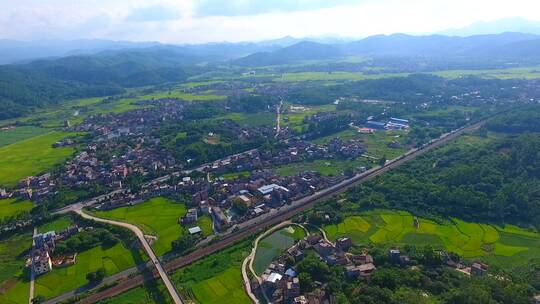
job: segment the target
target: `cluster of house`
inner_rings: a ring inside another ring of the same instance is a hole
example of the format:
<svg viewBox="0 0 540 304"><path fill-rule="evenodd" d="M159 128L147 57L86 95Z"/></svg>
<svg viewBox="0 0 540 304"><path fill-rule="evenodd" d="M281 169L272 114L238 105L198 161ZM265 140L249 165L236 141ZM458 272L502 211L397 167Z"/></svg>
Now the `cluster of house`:
<svg viewBox="0 0 540 304"><path fill-rule="evenodd" d="M374 117L368 117L367 121L365 122L365 126L368 128L376 130L406 130L410 129L410 125L409 120L398 118L391 117L388 121L384 122L374 120Z"/></svg>
<svg viewBox="0 0 540 304"><path fill-rule="evenodd" d="M234 171L249 171L267 168L273 168L284 165L309 161L325 159L344 159L355 158L362 155L365 151L365 145L361 140L353 139L345 141L335 138L326 144L315 144L309 141L294 139L289 140L284 148L272 151L262 151L254 150L244 154L220 160L206 166L204 170L217 174ZM358 170L364 170L361 168L355 168Z"/></svg>
<svg viewBox="0 0 540 304"><path fill-rule="evenodd" d="M262 280L262 286L259 286L258 281L254 280L251 285L253 290L264 292L271 302L276 303L314 304L323 303L332 303L334 297L326 291L326 284L319 282L315 282L315 289L305 294L301 294L300 287L300 281L294 267L285 267L288 260L293 259L295 265L303 260L306 250L314 250L319 256L321 260L331 266L340 265L345 267L345 275L350 279L363 279L368 280L376 269L372 258L368 253L354 254L348 252L353 245L350 238L339 238L334 245L321 236L316 234L312 234L299 241L271 263L261 276Z"/></svg>
<svg viewBox="0 0 540 304"><path fill-rule="evenodd" d="M51 189L55 186L55 182L51 178L51 173L47 173L39 176L32 176L22 179L18 184L16 189L11 192L4 189L0 189L0 199L3 198L18 197L22 199L38 201L44 198L49 196L51 193Z"/></svg>
<svg viewBox="0 0 540 304"><path fill-rule="evenodd" d="M79 228L76 226L72 226L57 234L55 231L51 231L44 233L37 234L33 238L34 245L32 255L26 262L27 267L31 267L36 275L40 275L50 271L55 267L65 267L75 264L76 254L56 256L53 257L54 250L57 242L64 240L79 232Z"/></svg>
<svg viewBox="0 0 540 304"><path fill-rule="evenodd" d="M471 264L461 262L460 258L458 255L446 252L447 251L440 251L440 254L443 259L443 262L448 266L455 269L460 272L467 275L479 276L483 276L487 274L490 266L480 261L476 261Z"/></svg>

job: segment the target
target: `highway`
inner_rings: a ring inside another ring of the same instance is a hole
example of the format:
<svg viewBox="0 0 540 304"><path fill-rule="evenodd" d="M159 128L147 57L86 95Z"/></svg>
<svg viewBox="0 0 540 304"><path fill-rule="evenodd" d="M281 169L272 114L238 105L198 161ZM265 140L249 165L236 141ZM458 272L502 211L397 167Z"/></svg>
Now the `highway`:
<svg viewBox="0 0 540 304"><path fill-rule="evenodd" d="M235 229L231 229L225 234L216 242L185 256L174 259L164 265L165 271L170 272L190 264L198 260L233 244L243 239L253 235L266 228L287 220L300 213L312 207L318 203L326 200L351 188L376 177L411 160L460 136L464 133L477 129L487 121L487 119L466 127L447 133L425 145L411 150L395 159L388 161L386 165L382 167L378 166L335 185L327 188L312 195L298 200L277 210L271 212L237 225ZM147 278L139 274L133 275L137 268L124 272L132 274L123 278L116 286L89 296L80 302L86 304L94 303L100 300L117 295L123 292L142 284ZM66 297L61 296L46 303L55 303ZM159 276L155 272L154 277Z"/></svg>
<svg viewBox="0 0 540 304"><path fill-rule="evenodd" d="M74 211L83 218L88 219L95 221L117 226L125 228L131 230L137 237L143 246L143 248L158 272L169 293L175 304L183 304L183 303L174 285L170 280L170 279L153 251L144 236L144 233L136 226L131 224L99 218L90 215L86 213L81 210Z"/></svg>

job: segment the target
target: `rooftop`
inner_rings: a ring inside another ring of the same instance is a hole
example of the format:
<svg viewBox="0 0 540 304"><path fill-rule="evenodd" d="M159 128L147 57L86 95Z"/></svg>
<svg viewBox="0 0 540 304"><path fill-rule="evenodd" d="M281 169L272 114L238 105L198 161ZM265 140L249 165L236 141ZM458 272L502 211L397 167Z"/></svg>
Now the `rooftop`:
<svg viewBox="0 0 540 304"><path fill-rule="evenodd" d="M190 228L188 230L190 234L194 234L201 233L202 231L200 227L198 226Z"/></svg>
<svg viewBox="0 0 540 304"><path fill-rule="evenodd" d="M276 283L278 281L282 279L282 275L278 273L274 272L270 274L266 280L267 282Z"/></svg>

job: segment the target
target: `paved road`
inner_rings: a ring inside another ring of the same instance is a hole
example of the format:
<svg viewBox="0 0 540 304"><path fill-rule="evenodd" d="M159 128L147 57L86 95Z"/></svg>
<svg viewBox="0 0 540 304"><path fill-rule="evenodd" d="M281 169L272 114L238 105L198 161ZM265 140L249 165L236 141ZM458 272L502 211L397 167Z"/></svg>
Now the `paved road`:
<svg viewBox="0 0 540 304"><path fill-rule="evenodd" d="M144 236L143 232L136 226L131 224L104 219L95 217L83 212L82 210L77 210L76 213L82 217L88 219L129 229L136 235L150 259L156 268L169 293L175 304L183 304L183 303L174 285L170 280L167 274L153 251Z"/></svg>
<svg viewBox="0 0 540 304"><path fill-rule="evenodd" d="M165 265L166 271L173 271L190 264L198 260L233 244L245 238L253 235L266 228L286 220L312 207L316 204L343 192L354 186L372 179L398 166L444 144L449 141L454 139L466 132L474 130L484 124L487 120L457 130L443 138L434 141L422 148L418 149L414 149L399 157L388 162L386 166L382 167L376 167L361 174L355 176L338 184L292 203L291 205L283 207L279 210L275 211L237 225L238 229L227 234L221 236L220 240L210 245L188 255L174 259ZM92 295L80 302L83 303L94 303L100 300L117 295L130 289L140 285L147 279L141 275L126 277L116 286Z"/></svg>
<svg viewBox="0 0 540 304"><path fill-rule="evenodd" d="M277 139L281 132L281 126L280 122L281 118L281 109L283 105L283 100L281 100L279 106L278 106L276 111L277 111L276 126L276 130L275 139L276 137Z"/></svg>
<svg viewBox="0 0 540 304"><path fill-rule="evenodd" d="M295 223L289 220L287 220L265 231L256 238L253 245L252 249L249 255L244 259L241 270L243 279L244 287L248 295L252 300L252 302L256 304L260 303L256 296L252 293L251 288L251 282L247 272L249 270L261 287L263 282L261 277L257 275L256 271L254 269L253 265L259 243L262 239L282 228L289 226L296 226L302 229L306 232L306 236L309 236L309 232L303 225ZM267 303L271 302L267 296L266 292L262 291L264 297Z"/></svg>

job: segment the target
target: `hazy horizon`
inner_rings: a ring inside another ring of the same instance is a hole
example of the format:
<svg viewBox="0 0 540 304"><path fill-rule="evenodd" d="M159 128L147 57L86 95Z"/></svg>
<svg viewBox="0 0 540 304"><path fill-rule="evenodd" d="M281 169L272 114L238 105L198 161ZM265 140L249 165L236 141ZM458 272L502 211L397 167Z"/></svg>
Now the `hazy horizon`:
<svg viewBox="0 0 540 304"><path fill-rule="evenodd" d="M477 23L484 24L502 19L538 22L540 18L540 4L533 0L499 1L478 0L474 1L456 0L443 0L439 1L417 0L402 1L392 0L336 0L332 1L314 0L273 1L247 0L222 1L216 0L152 0L148 1L136 0L91 0L76 3L68 0L51 0L46 2L35 0L21 0L16 3L0 2L0 39L10 39L23 41L97 39L121 41L145 42L152 41L175 44L192 44L212 42L240 42L269 40L289 36L297 38L338 37L356 39L378 34L408 33L413 34L452 33L452 30L466 28ZM482 30L489 32L489 27Z"/></svg>

